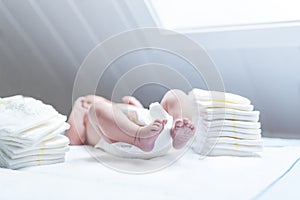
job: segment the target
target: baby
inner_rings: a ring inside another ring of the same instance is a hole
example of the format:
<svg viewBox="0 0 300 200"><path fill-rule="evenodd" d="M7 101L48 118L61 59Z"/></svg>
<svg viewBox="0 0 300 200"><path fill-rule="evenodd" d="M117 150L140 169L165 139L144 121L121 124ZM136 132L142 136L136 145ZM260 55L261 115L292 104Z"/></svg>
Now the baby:
<svg viewBox="0 0 300 200"><path fill-rule="evenodd" d="M119 142L129 143L136 146L146 152L152 151L155 141L164 128L167 121L166 119L161 120L157 119L152 123L147 125L137 123L132 114L121 109L119 105L123 105L133 106L138 109L143 109L142 104L136 99L134 97L128 96L123 97L123 104L116 104L102 97L90 95L90 96L81 97L75 101L68 123L72 126L66 133L70 140L70 143L74 145L88 144L95 146L101 138L110 143ZM167 92L160 103L166 112L173 117L173 124L170 133L173 140L172 144L175 149L179 149L183 147L193 135L195 131L195 127L191 121L193 113L193 107L188 97L183 91L174 89Z"/></svg>

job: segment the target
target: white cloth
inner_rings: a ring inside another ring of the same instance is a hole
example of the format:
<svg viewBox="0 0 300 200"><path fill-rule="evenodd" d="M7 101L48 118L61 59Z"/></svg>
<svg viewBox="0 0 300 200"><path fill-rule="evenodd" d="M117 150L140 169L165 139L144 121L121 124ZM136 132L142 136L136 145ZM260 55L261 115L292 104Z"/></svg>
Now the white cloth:
<svg viewBox="0 0 300 200"><path fill-rule="evenodd" d="M47 105L33 98L20 96L13 96L15 97L0 98L0 167L4 167L12 169L18 169L24 167L38 165L58 163L64 161L65 154L69 149L68 145L69 141L67 137L60 135L71 126L65 122L67 118L56 111L51 105Z"/></svg>
<svg viewBox="0 0 300 200"><path fill-rule="evenodd" d="M172 139L170 133L171 127L172 129L173 119L162 107L158 102L150 104L149 110L132 106L120 106L124 113L130 112L132 116L137 116L132 120L139 124L151 124L154 120L158 119L162 120L163 119L167 119L167 124L165 125L163 130L158 137L155 142L153 150L149 152L145 152L140 149L136 146L121 142L110 144L105 141L106 140L101 139L95 146L95 148L99 148L103 150L116 156L127 158L137 158L148 159L154 157L160 156L166 154L172 147Z"/></svg>

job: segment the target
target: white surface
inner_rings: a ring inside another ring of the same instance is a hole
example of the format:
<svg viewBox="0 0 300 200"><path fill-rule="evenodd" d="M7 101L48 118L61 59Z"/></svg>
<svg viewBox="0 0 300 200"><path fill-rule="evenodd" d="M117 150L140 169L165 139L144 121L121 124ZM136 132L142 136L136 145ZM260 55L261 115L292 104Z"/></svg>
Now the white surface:
<svg viewBox="0 0 300 200"><path fill-rule="evenodd" d="M199 155L195 154L189 149L184 156L172 165L166 168L153 173L137 175L121 173L104 166L93 158L84 146L73 146L67 156L66 163L45 166L25 168L21 170L16 171L5 169L0 169L0 186L1 190L0 195L1 200L12 199L119 199L125 198L128 199L165 199L248 199L255 196L287 170L300 156L300 148L299 143L292 142L292 146L284 139L285 147L271 147L280 144L283 140L272 141L265 139L267 145L261 157L253 157L249 158L239 157L210 157L203 159L199 159ZM160 160L167 160L172 157L163 157L143 162L139 160L122 159L126 166L144 166L151 165ZM118 162L112 157L98 150L98 156L108 163ZM297 190L300 180L294 177L293 181L293 185L286 184L289 191L300 192ZM300 176L296 172L293 176Z"/></svg>
<svg viewBox="0 0 300 200"><path fill-rule="evenodd" d="M269 200L278 199L300 199L300 193L298 187L299 187L300 171L300 163L298 159L295 165L294 165L283 178L280 179L268 189L262 191L261 195L257 196L262 198L260 199L271 199Z"/></svg>

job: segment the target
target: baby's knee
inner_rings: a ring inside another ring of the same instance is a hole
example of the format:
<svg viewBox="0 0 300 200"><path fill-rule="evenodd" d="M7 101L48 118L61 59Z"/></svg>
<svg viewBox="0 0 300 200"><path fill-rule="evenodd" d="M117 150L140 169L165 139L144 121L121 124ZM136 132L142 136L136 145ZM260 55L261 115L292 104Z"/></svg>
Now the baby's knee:
<svg viewBox="0 0 300 200"><path fill-rule="evenodd" d="M165 94L163 98L162 103L163 104L170 106L178 104L178 103L183 96L185 96L185 93L183 91L176 89L172 89L170 90Z"/></svg>
<svg viewBox="0 0 300 200"><path fill-rule="evenodd" d="M89 120L95 123L95 122L102 121L107 121L111 119L112 114L113 110L112 107L113 107L111 103L103 102L97 102L93 104L92 105L89 110Z"/></svg>
<svg viewBox="0 0 300 200"><path fill-rule="evenodd" d="M98 118L102 116L103 116L103 115L105 111L105 107L104 103L100 102L98 102L93 104L92 104L89 110L89 116L94 116Z"/></svg>

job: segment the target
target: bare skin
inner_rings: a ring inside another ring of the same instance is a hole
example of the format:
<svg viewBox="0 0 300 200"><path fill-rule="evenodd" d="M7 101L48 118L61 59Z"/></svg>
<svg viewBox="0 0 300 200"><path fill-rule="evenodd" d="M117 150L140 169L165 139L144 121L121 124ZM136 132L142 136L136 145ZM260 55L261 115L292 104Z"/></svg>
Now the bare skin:
<svg viewBox="0 0 300 200"><path fill-rule="evenodd" d="M119 142L124 142L134 145L147 152L153 149L155 141L164 128L167 121L165 120L156 120L152 123L148 125L139 125L130 120L130 116L126 115L117 105L102 97L96 96L86 96L76 101L72 112L69 118L69 122L71 125L71 129L65 134L70 138L71 144L82 144L86 143L90 145L96 145L101 138L110 143ZM180 149L185 145L193 135L195 131L195 128L191 121L192 113L192 107L185 93L179 90L172 90L167 92L161 102L162 107L172 116L174 120L171 135L173 139L173 148ZM126 96L122 99L125 104L134 106L139 108L143 108L142 104L134 97ZM75 124L79 128L74 128Z"/></svg>
<svg viewBox="0 0 300 200"><path fill-rule="evenodd" d="M195 127L192 123L191 121L193 113L193 108L190 101L185 93L180 90L169 90L165 95L161 102L162 105L165 110L172 116L173 116L173 125L171 131L171 135L173 139L173 147L176 149L181 149L188 142L190 138L192 138L195 131Z"/></svg>

